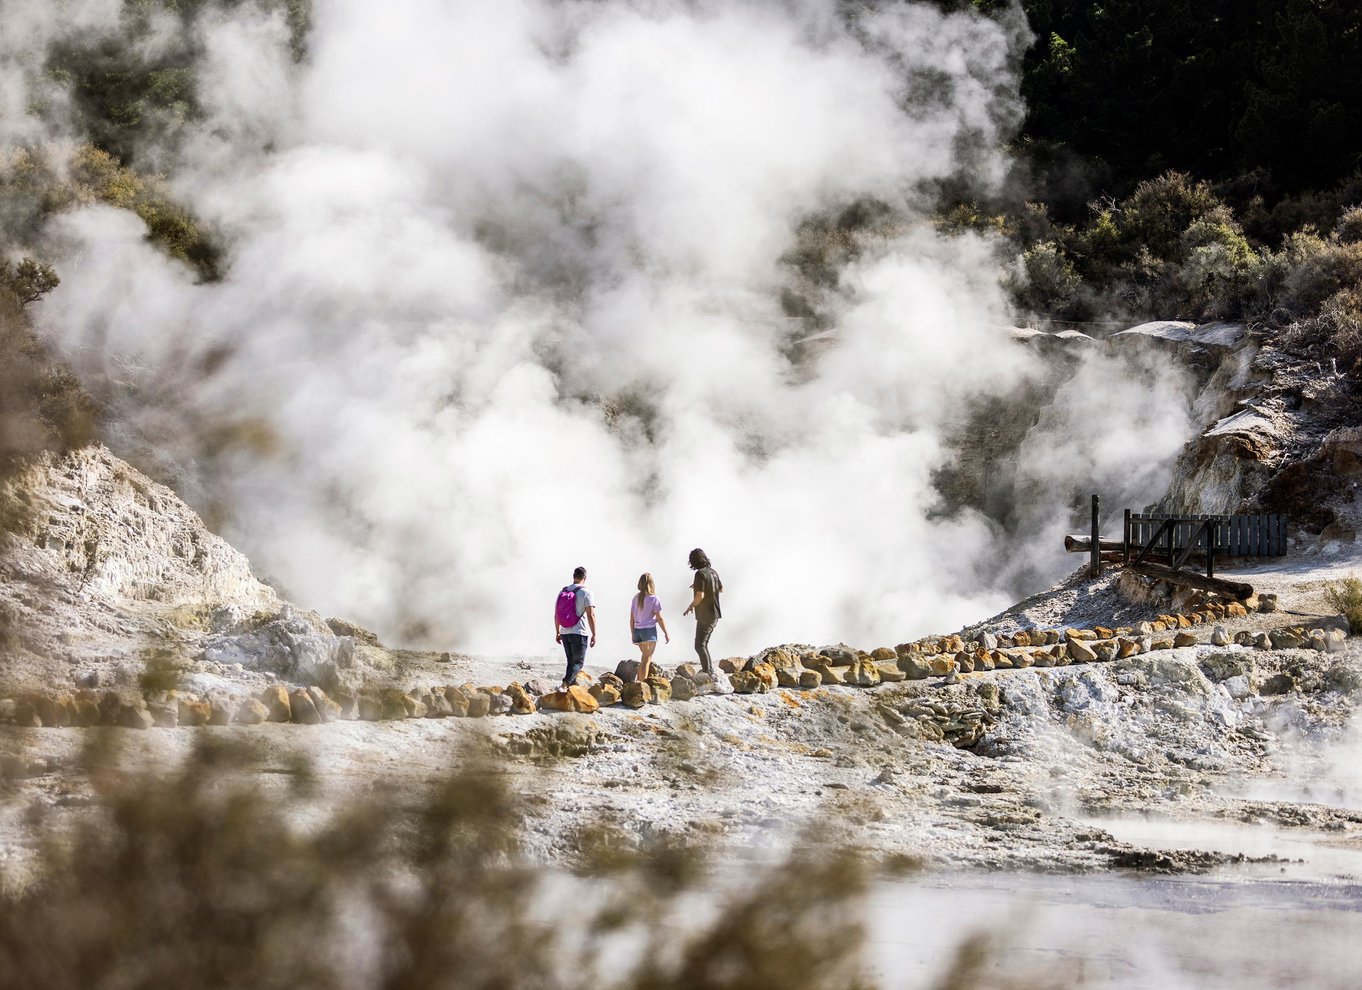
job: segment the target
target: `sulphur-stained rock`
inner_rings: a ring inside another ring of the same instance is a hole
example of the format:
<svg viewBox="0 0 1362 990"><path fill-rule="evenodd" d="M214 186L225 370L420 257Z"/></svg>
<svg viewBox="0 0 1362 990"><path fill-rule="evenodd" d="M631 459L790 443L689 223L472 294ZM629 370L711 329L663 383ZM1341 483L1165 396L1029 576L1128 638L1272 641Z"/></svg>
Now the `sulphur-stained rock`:
<svg viewBox="0 0 1362 990"><path fill-rule="evenodd" d="M212 713L211 706L207 701L183 699L178 702L178 724L192 728L209 724Z"/></svg>
<svg viewBox="0 0 1362 990"><path fill-rule="evenodd" d="M1176 628L1180 630L1190 628L1192 624L1191 620L1185 614L1179 614L1175 616ZM1170 629L1175 627L1170 626Z"/></svg>
<svg viewBox="0 0 1362 990"><path fill-rule="evenodd" d="M664 704L670 701L672 697L672 683L668 678L658 675L652 675L644 681L652 689L652 704ZM774 676L774 667L772 670Z"/></svg>
<svg viewBox="0 0 1362 990"><path fill-rule="evenodd" d="M1138 641L1133 639L1123 637L1118 640L1118 645L1117 656L1122 659L1139 654L1140 650Z"/></svg>
<svg viewBox="0 0 1362 990"><path fill-rule="evenodd" d="M931 674L937 676L948 676L957 672L957 669L953 657L941 654L930 657L929 666Z"/></svg>
<svg viewBox="0 0 1362 990"><path fill-rule="evenodd" d="M627 707L637 709L650 702L652 698L651 688L645 683L633 681L626 684L621 694L621 703Z"/></svg>
<svg viewBox="0 0 1362 990"><path fill-rule="evenodd" d="M683 676L677 676L671 679L671 699L678 702L691 700L697 696L696 684L691 678Z"/></svg>
<svg viewBox="0 0 1362 990"><path fill-rule="evenodd" d="M1197 637L1193 633L1184 630L1178 632L1174 638L1174 648L1180 648L1194 646L1198 644Z"/></svg>
<svg viewBox="0 0 1362 990"><path fill-rule="evenodd" d="M48 695L34 695L29 699L44 727L68 727L71 721L70 712L67 708L62 698Z"/></svg>
<svg viewBox="0 0 1362 990"><path fill-rule="evenodd" d="M763 680L752 671L739 671L731 675L731 681L736 694L747 694L764 693L770 690ZM825 671L833 669L825 667Z"/></svg>
<svg viewBox="0 0 1362 990"><path fill-rule="evenodd" d="M1226 617L1246 617L1249 613L1248 609L1240 602L1231 602L1226 607Z"/></svg>
<svg viewBox="0 0 1362 990"><path fill-rule="evenodd" d="M1118 646L1116 642L1112 641L1100 641L1093 644L1093 651L1098 662L1110 662L1116 659L1118 654Z"/></svg>
<svg viewBox="0 0 1362 990"><path fill-rule="evenodd" d="M1277 611L1279 607L1278 600L1278 595L1273 593L1260 593L1258 596L1259 600L1258 609L1259 613L1272 613Z"/></svg>
<svg viewBox="0 0 1362 990"><path fill-rule="evenodd" d="M121 703L117 717L117 725L124 728L143 730L151 728L154 723L152 714L144 706L126 703Z"/></svg>
<svg viewBox="0 0 1362 990"><path fill-rule="evenodd" d="M1055 666L1055 659L1049 650L1040 650L1031 655L1032 665L1039 668L1046 667L1046 668Z"/></svg>
<svg viewBox="0 0 1362 990"><path fill-rule="evenodd" d="M877 686L880 682L879 671L875 663L858 657L853 663L846 668L844 675L844 683L854 686L866 688Z"/></svg>
<svg viewBox="0 0 1362 990"><path fill-rule="evenodd" d="M1259 687L1259 692L1264 695L1280 695L1289 693L1297 688L1297 681L1288 673L1277 673L1265 679Z"/></svg>
<svg viewBox="0 0 1362 990"><path fill-rule="evenodd" d="M289 695L292 723L304 725L316 725L324 722L321 714L317 709L311 697L305 689L297 689Z"/></svg>
<svg viewBox="0 0 1362 990"><path fill-rule="evenodd" d="M282 685L277 683L266 686L259 695L259 699L268 709L267 721L274 722L287 722L291 720L290 700L287 689Z"/></svg>
<svg viewBox="0 0 1362 990"><path fill-rule="evenodd" d="M719 660L718 669L730 676L742 670L747 662L745 658L735 657L730 657Z"/></svg>
<svg viewBox="0 0 1362 990"><path fill-rule="evenodd" d="M27 699L17 699L13 719L15 725L24 728L40 728L43 724L33 702ZM116 720L119 713L115 713L115 724L118 724Z"/></svg>
<svg viewBox="0 0 1362 990"><path fill-rule="evenodd" d="M798 687L802 690L809 690L822 686L822 679L821 674L816 671L805 669L800 671Z"/></svg>
<svg viewBox="0 0 1362 990"><path fill-rule="evenodd" d="M505 694L511 701L511 710L513 714L531 714L535 709L535 701L525 687L515 684L506 687ZM598 688L602 685L597 684L591 687Z"/></svg>
<svg viewBox="0 0 1362 990"><path fill-rule="evenodd" d="M975 669L975 665L973 656L967 652L961 652L955 655L954 659L958 669L963 673L972 673Z"/></svg>
<svg viewBox="0 0 1362 990"><path fill-rule="evenodd" d="M1136 624L1134 628L1135 634L1141 637L1152 636L1154 633L1153 624L1147 621L1141 621Z"/></svg>
<svg viewBox="0 0 1362 990"><path fill-rule="evenodd" d="M1116 636L1114 630L1101 626L1095 626L1094 629L1096 636L1099 640L1107 640L1112 639Z"/></svg>
<svg viewBox="0 0 1362 990"><path fill-rule="evenodd" d="M845 676L843 672L843 668L833 667L826 664L817 664L809 667L820 675L822 685L841 685L845 683ZM739 690L735 681L735 691Z"/></svg>
<svg viewBox="0 0 1362 990"><path fill-rule="evenodd" d="M380 705L379 719L384 721L401 720L408 718L408 708L402 691L395 688L386 688L379 693L378 698Z"/></svg>
<svg viewBox="0 0 1362 990"><path fill-rule="evenodd" d="M700 671L698 664L691 662L686 662L679 665L675 671L675 676L693 679Z"/></svg>
<svg viewBox="0 0 1362 990"><path fill-rule="evenodd" d="M876 661L890 661L895 660L897 655L895 651L886 647L880 647L871 651L871 658Z"/></svg>
<svg viewBox="0 0 1362 990"><path fill-rule="evenodd" d="M269 720L269 709L264 703L257 699L247 698L239 704L233 721L239 725L257 725Z"/></svg>
<svg viewBox="0 0 1362 990"><path fill-rule="evenodd" d="M603 680L592 686L589 691L600 707L609 707L620 702L621 692L616 686Z"/></svg>
<svg viewBox="0 0 1362 990"><path fill-rule="evenodd" d="M94 700L85 698L78 698L75 702L72 717L72 724L78 727L91 727L99 724L101 715L99 708Z"/></svg>
<svg viewBox="0 0 1362 990"><path fill-rule="evenodd" d="M578 685L573 685L558 691L542 696L538 700L538 705L541 710L555 712L566 712L591 713L598 710L600 704L588 689Z"/></svg>
<svg viewBox="0 0 1362 990"><path fill-rule="evenodd" d="M896 659L892 661L882 661L875 664L879 678L882 683L894 683L906 680L906 675L899 669Z"/></svg>
<svg viewBox="0 0 1362 990"><path fill-rule="evenodd" d="M1094 649L1081 639L1069 637L1067 645L1069 657L1076 663L1096 663L1097 657Z"/></svg>
<svg viewBox="0 0 1362 990"><path fill-rule="evenodd" d="M474 692L468 696L466 712L466 717L473 718L483 718L489 715L491 708L491 701L490 696L482 692Z"/></svg>
<svg viewBox="0 0 1362 990"><path fill-rule="evenodd" d="M1157 619L1149 623L1151 630L1151 635L1156 635L1167 631L1168 625L1161 620Z"/></svg>
<svg viewBox="0 0 1362 990"><path fill-rule="evenodd" d="M1275 629L1268 632L1272 648L1278 650L1299 648L1305 645L1305 637L1290 629Z"/></svg>
<svg viewBox="0 0 1362 990"><path fill-rule="evenodd" d="M488 693L489 703L489 715L505 715L511 713L513 705L511 698L501 691L494 693ZM572 685L575 687L589 695L588 689L580 685Z"/></svg>
<svg viewBox="0 0 1362 990"><path fill-rule="evenodd" d="M921 655L900 655L898 662L899 668L909 680L922 680L931 675L930 662Z"/></svg>
<svg viewBox="0 0 1362 990"><path fill-rule="evenodd" d="M794 688L799 686L799 676L803 668L801 666L796 668L779 667L776 671L778 687Z"/></svg>
<svg viewBox="0 0 1362 990"><path fill-rule="evenodd" d="M1210 641L1212 645L1219 646L1227 646L1231 644L1232 640L1226 629L1221 625L1215 625L1212 631Z"/></svg>
<svg viewBox="0 0 1362 990"><path fill-rule="evenodd" d="M461 688L454 685L447 685L442 690L453 717L467 718L470 695Z"/></svg>
<svg viewBox="0 0 1362 990"><path fill-rule="evenodd" d="M1097 638L1096 634L1092 629L1074 628L1069 628L1065 630L1064 638L1069 642L1078 641L1091 641Z"/></svg>
<svg viewBox="0 0 1362 990"><path fill-rule="evenodd" d="M1033 666L1034 662L1033 658L1028 652L1018 651L1008 656L1013 669L1024 669Z"/></svg>
<svg viewBox="0 0 1362 990"><path fill-rule="evenodd" d="M210 711L208 725L218 727L231 725L235 723L240 701L228 695L215 693L207 699Z"/></svg>
<svg viewBox="0 0 1362 990"><path fill-rule="evenodd" d="M1151 650L1157 651L1175 649L1175 642L1173 638L1161 637L1153 640L1151 644Z"/></svg>
<svg viewBox="0 0 1362 990"><path fill-rule="evenodd" d="M152 702L147 704L146 709L150 715L154 726L160 728L176 728L178 724L178 717L177 704L173 702Z"/></svg>
<svg viewBox="0 0 1362 990"><path fill-rule="evenodd" d="M333 721L340 718L341 706L320 688L314 685L307 688L308 695L318 713L324 723Z"/></svg>
<svg viewBox="0 0 1362 990"><path fill-rule="evenodd" d="M778 686L777 668L768 662L760 661L750 661L744 666L744 671L755 675L762 681L766 692Z"/></svg>
<svg viewBox="0 0 1362 990"><path fill-rule="evenodd" d="M615 668L614 675L622 684L636 680L639 668L639 661L626 659L619 662Z"/></svg>
<svg viewBox="0 0 1362 990"><path fill-rule="evenodd" d="M1028 647L1032 645L1031 633L1026 630L1021 630L1014 633L1011 638L1015 647Z"/></svg>

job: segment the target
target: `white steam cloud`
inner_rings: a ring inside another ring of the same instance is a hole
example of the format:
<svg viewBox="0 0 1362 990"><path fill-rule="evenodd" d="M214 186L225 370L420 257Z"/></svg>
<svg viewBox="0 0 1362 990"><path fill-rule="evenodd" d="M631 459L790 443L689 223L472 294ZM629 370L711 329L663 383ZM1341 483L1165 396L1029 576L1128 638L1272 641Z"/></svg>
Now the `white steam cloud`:
<svg viewBox="0 0 1362 990"><path fill-rule="evenodd" d="M948 455L942 439L973 396L1002 393L1034 373L1025 350L1010 344L994 249L976 236L943 237L921 219L922 184L968 169L981 182L1002 176L998 126L1017 115L1014 69L1025 28L1019 9L1001 21L903 4L871 5L850 22L832 0L554 3L547 0L334 0L317 3L306 62L293 64L283 17L243 4L196 20L202 111L169 174L178 197L219 230L228 249L224 280L206 285L149 246L132 215L97 206L66 214L53 232L64 281L40 315L82 375L112 388L120 443L154 450L194 501L225 505L224 533L300 603L367 623L391 638L486 652L547 651L552 597L577 563L590 568L608 652L627 650L626 601L640 572L653 571L675 627L688 594L687 550L704 546L728 588L716 647L722 655L783 641L886 643L956 626L1006 602L996 572L980 573L991 531L978 517L933 521L931 475ZM813 345L797 343L813 331L780 307L798 226L808 216L871 198L891 205L899 218L820 299L834 332ZM278 443L269 457L242 445L204 451L206 429L263 422Z"/></svg>

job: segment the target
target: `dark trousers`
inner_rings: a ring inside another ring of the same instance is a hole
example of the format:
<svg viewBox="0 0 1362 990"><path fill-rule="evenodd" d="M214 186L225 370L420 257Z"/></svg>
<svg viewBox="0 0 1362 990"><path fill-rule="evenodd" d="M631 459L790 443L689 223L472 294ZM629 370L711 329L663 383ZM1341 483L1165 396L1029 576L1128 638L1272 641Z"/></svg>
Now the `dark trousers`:
<svg viewBox="0 0 1362 990"><path fill-rule="evenodd" d="M694 646L702 671L713 674L713 663L708 647L710 637L717 622L717 617L709 618L697 617L697 621Z"/></svg>
<svg viewBox="0 0 1362 990"><path fill-rule="evenodd" d="M582 670L588 645L588 636L580 634L562 634L561 638L567 662L564 683L570 685L575 683L578 673Z"/></svg>

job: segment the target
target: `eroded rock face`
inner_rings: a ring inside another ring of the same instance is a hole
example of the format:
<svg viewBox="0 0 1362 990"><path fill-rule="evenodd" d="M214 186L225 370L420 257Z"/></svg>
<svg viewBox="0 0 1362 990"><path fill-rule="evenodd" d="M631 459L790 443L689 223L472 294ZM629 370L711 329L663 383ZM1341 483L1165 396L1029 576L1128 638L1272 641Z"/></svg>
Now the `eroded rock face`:
<svg viewBox="0 0 1362 990"><path fill-rule="evenodd" d="M223 608L212 614L213 628L219 631L207 639L203 652L205 659L221 664L240 664L246 669L266 671L290 678L331 686L343 683L345 674L355 663L355 640L351 637L337 637L319 616L298 610L285 603L273 617L260 621L254 617L240 617L237 608Z"/></svg>

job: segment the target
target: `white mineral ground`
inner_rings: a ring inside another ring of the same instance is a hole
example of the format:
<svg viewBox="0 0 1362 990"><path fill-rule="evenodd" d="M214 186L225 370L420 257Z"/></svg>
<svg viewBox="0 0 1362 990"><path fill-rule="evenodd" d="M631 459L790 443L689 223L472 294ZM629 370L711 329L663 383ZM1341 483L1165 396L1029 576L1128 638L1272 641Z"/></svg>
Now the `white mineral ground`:
<svg viewBox="0 0 1362 990"><path fill-rule="evenodd" d="M262 787L283 788L297 752L310 756L317 774L316 812L379 786L421 789L466 758L472 741L496 755L491 765L524 800L528 855L549 867L574 865L583 826L611 822L624 842L666 835L697 843L728 863L775 858L797 841L854 849L884 862L921 861L924 869L904 877L887 868L870 901L871 960L892 984L933 973L962 935L985 929L1006 949L997 965L1038 969L1065 965L1095 986L1345 986L1362 952L1362 723L1355 717L1362 680L1362 641L1349 639L1343 654L1199 645L1100 664L973 673L948 686L939 678L861 689L837 687L715 697L584 715L540 713L519 716L116 732L125 766L172 765L207 731L251 739ZM94 730L3 728L0 745L41 772L6 785L0 800L0 867L11 880L20 875L36 840L92 812L79 756ZM1233 576L1279 596L1281 612L1226 621L1227 630L1272 628L1326 615L1325 586L1362 568L1362 548L1335 543L1295 549L1289 558L1235 570ZM970 629L1129 624L1169 608L1129 602L1108 578L1074 579ZM496 683L562 676L558 656L503 658L401 654L401 674L408 684ZM922 702L977 709L979 684L999 687L1002 702L975 752L905 736L887 711ZM91 661L89 628L65 637L74 660L65 682ZM1211 657L1246 663L1252 676L1239 685L1212 677ZM1244 689L1286 670L1296 686L1280 695ZM684 635L658 654L664 667L689 659ZM6 585L12 594L39 565L23 557ZM114 610L99 621L131 628L152 619ZM229 680L218 667L191 675L199 690ZM206 543L175 552L200 561L226 551ZM586 669L597 677L623 658L595 654ZM716 873L714 890L743 881L739 870ZM549 738L583 755L546 758Z"/></svg>

